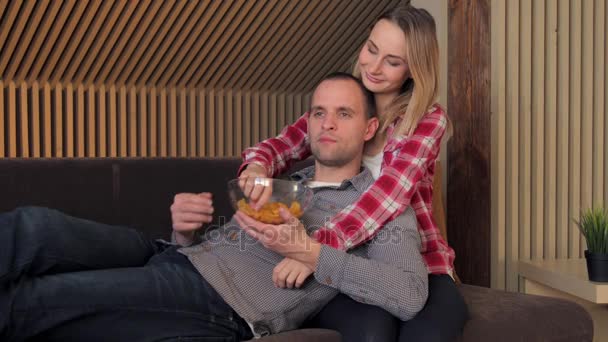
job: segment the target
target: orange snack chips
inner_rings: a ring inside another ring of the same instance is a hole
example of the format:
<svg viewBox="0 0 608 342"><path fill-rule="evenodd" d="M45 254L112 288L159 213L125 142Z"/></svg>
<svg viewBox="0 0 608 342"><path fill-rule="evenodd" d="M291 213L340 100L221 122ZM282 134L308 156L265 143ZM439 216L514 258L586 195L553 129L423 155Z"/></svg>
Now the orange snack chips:
<svg viewBox="0 0 608 342"><path fill-rule="evenodd" d="M252 208L246 201L245 199L242 199L237 202L238 209L242 211L249 216L257 220L265 223L274 224L278 224L283 223L283 219L281 217L278 210L282 207L289 210L292 215L297 218L301 217L303 213L300 205L297 201L293 201L289 207L282 203L278 202L267 203L264 205L257 211Z"/></svg>

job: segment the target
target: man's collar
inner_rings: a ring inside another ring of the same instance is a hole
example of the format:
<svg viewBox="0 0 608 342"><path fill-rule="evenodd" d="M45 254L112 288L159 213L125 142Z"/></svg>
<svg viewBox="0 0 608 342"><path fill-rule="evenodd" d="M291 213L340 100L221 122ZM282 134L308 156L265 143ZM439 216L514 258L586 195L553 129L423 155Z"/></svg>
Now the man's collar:
<svg viewBox="0 0 608 342"><path fill-rule="evenodd" d="M346 189L351 184L357 191L364 192L374 181L373 177L370 170L365 167L361 167L361 172L356 175L350 179L343 180L341 184L338 188L340 190ZM291 179L298 182L305 182L313 179L314 177L315 168L314 165L305 168L290 175Z"/></svg>

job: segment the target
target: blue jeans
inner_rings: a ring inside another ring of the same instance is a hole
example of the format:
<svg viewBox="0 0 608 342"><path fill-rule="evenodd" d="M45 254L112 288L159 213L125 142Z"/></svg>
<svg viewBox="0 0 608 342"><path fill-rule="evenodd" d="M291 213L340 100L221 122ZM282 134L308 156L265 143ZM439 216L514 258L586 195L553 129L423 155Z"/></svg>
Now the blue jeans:
<svg viewBox="0 0 608 342"><path fill-rule="evenodd" d="M177 246L149 240L135 230L107 225L68 216L56 211L42 208L28 207L0 215L0 341L19 341L31 338L44 340L73 341L153 341L157 340L234 341L252 337L247 325L200 275L185 256L177 252Z"/></svg>

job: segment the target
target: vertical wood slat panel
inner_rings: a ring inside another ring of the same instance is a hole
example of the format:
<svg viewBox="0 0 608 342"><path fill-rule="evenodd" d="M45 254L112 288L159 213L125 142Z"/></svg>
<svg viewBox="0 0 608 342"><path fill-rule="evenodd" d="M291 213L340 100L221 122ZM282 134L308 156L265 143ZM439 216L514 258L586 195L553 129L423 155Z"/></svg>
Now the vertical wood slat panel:
<svg viewBox="0 0 608 342"><path fill-rule="evenodd" d="M105 85L102 84L97 93L96 98L96 105L95 107L97 111L96 115L97 125L97 130L96 134L98 138L97 139L98 152L96 156L99 157L106 157L108 153L107 152L108 141L107 118L107 112L106 101L107 93Z"/></svg>
<svg viewBox="0 0 608 342"><path fill-rule="evenodd" d="M152 87L148 96L149 107L150 111L149 113L150 123L148 132L148 136L150 137L149 145L150 143L150 157L157 157L159 152L158 149L158 112L157 108L158 104L157 97L157 92L156 87Z"/></svg>
<svg viewBox="0 0 608 342"><path fill-rule="evenodd" d="M260 95L257 91L252 94L251 111L253 120L252 129L252 144L261 140L260 133L261 133L260 107ZM259 129L255 129L259 127Z"/></svg>
<svg viewBox="0 0 608 342"><path fill-rule="evenodd" d="M8 123L8 156L11 157L18 157L17 148L17 138L18 134L17 129L17 99L16 88L15 83L11 81L8 85L8 90L7 94L8 100L7 99L8 105L7 111L8 113L7 119Z"/></svg>
<svg viewBox="0 0 608 342"><path fill-rule="evenodd" d="M590 208L592 204L592 186L593 164L592 156L593 148L593 77L593 35L593 1L583 1L582 4L582 48L582 87L581 134L581 162L580 166L581 192L580 209ZM585 250L584 239L580 239L580 247L579 256L583 257L583 251Z"/></svg>
<svg viewBox="0 0 608 342"><path fill-rule="evenodd" d="M506 284L506 270L505 266L506 254L506 203L506 124L506 38L506 5L504 1L498 0L492 0L491 7L491 20L493 24L491 40L493 43L491 47L492 73L492 80L496 85L492 87L492 110L493 114L492 129L494 139L491 156L492 202L492 223L493 231L491 243L492 258L491 287L505 290Z"/></svg>
<svg viewBox="0 0 608 342"><path fill-rule="evenodd" d="M269 130L269 136L267 137L276 136L277 132L277 127L278 123L277 116L277 105L278 107L277 97L276 93L271 93L273 94L270 94L268 103L269 107L268 109L269 111L269 121L268 125L270 129Z"/></svg>
<svg viewBox="0 0 608 342"><path fill-rule="evenodd" d="M177 92L175 88L171 88L169 95L170 97L168 101L169 105L168 120L168 142L169 148L168 152L170 156L177 156L178 150L177 122L177 112L178 108L177 97Z"/></svg>
<svg viewBox="0 0 608 342"><path fill-rule="evenodd" d="M531 83L533 82L532 75L532 35L528 34L532 31L532 2L528 1L521 1L519 10L520 20L519 26L520 30L519 45L519 107L518 111L519 117L519 156L518 195L519 199L518 204L519 222L518 226L519 230L519 258L529 259L531 255L532 243L537 243L537 232L532 233L531 224L531 191L532 187L531 176L531 165L534 161L531 157L532 114L531 110L532 102L532 90ZM536 64L534 70L537 75L537 68Z"/></svg>
<svg viewBox="0 0 608 342"><path fill-rule="evenodd" d="M607 203L608 160L607 113L606 103L608 74L605 66L608 56L606 41L606 20L608 13L605 1L599 0L586 1L564 0L555 1L535 0L531 2L494 0L492 4L492 47L493 175L492 218L493 234L492 247L493 269L492 286L516 290L517 269L511 265L519 252L519 259L528 257L526 250L530 241L530 258L581 258L586 244L573 220L578 218L581 210ZM526 224L528 212L530 216L530 230L518 227ZM529 212L526 195L524 191L531 193ZM504 261L501 254L502 246L506 247ZM504 107L505 122L501 123L503 112L500 107ZM527 12L533 13L530 26ZM506 191L500 194L504 183ZM531 131L527 126L530 117ZM527 163L532 167L528 174ZM526 149L531 145L531 153Z"/></svg>
<svg viewBox="0 0 608 342"><path fill-rule="evenodd" d="M228 89L225 93L223 100L224 106L224 110L218 113L225 118L224 137L225 145L225 149L223 155L228 156L234 156L234 146L233 141L234 137L234 133L233 106L233 101L232 103L233 94L232 90ZM222 112L225 115L221 115Z"/></svg>
<svg viewBox="0 0 608 342"><path fill-rule="evenodd" d="M109 87L109 124L109 157L118 157L118 148L117 150L118 142L118 134L117 130L118 124L118 107L117 102L116 87L113 85Z"/></svg>
<svg viewBox="0 0 608 342"><path fill-rule="evenodd" d="M287 114L291 111L287 108L286 97L286 93L282 92L278 94L277 99L277 111L276 115L277 119L277 123L275 135L277 135L282 129L285 125L286 118Z"/></svg>
<svg viewBox="0 0 608 342"><path fill-rule="evenodd" d="M128 156L133 157L137 156L137 92L136 87L129 87L127 99L128 105L128 110L126 114L127 120L127 127L129 127L124 130L127 132L128 150Z"/></svg>
<svg viewBox="0 0 608 342"><path fill-rule="evenodd" d="M64 122L63 118L65 114L63 110L64 106L63 97L63 86L59 83L54 86L53 92L55 101L55 105L53 109L54 113L53 112L55 126L54 127L54 140L53 138L54 146L53 157L62 157L65 155L64 150L64 132L66 129L64 126Z"/></svg>
<svg viewBox="0 0 608 342"><path fill-rule="evenodd" d="M543 212L544 220L544 247L544 257L550 259L556 257L556 200L557 140L557 77L557 38L558 34L557 17L557 2L547 0L545 14L547 16L545 25L546 65L544 78L545 80L545 116L544 120L545 130L545 152L544 156L545 160L544 195L544 208Z"/></svg>
<svg viewBox="0 0 608 342"><path fill-rule="evenodd" d="M605 100L604 96L605 88L605 48L607 35L606 18L606 0L596 0L594 11L594 37L593 46L594 54L593 58L594 62L593 69L594 80L593 89L593 152L592 156L593 164L593 171L592 182L593 186L592 203L593 207L598 207L608 203L603 202L604 192L606 192L603 176L604 172L604 151L606 147L604 144L606 133L604 126L606 121L605 114Z"/></svg>
<svg viewBox="0 0 608 342"><path fill-rule="evenodd" d="M22 82L19 88L19 110L17 113L20 117L19 123L20 125L19 133L21 134L20 139L21 155L24 157L30 157L30 149L29 138L30 134L29 129L29 120L30 110L28 104L27 97L28 87L26 83Z"/></svg>
<svg viewBox="0 0 608 342"><path fill-rule="evenodd" d="M246 91L244 97L243 101L244 115L244 135L243 146L245 147L252 146L253 142L252 135L252 120L253 116L251 91Z"/></svg>
<svg viewBox="0 0 608 342"><path fill-rule="evenodd" d="M179 139L178 154L181 158L187 155L187 99L187 93L185 89L181 89L179 93L179 107L177 115L178 117L177 129L176 133Z"/></svg>
<svg viewBox="0 0 608 342"><path fill-rule="evenodd" d="M30 138L30 142L31 146L30 149L32 157L37 158L41 156L40 135L41 137L40 113L39 90L38 82L34 82L29 90L25 92L26 97L30 97L27 101L31 103L31 106L29 106L29 114L30 126L25 128L29 131ZM24 82L25 86L27 89L27 84L28 83Z"/></svg>
<svg viewBox="0 0 608 342"><path fill-rule="evenodd" d="M260 127L260 138L261 140L269 138L269 99L268 92L261 92L260 99L260 125L254 127Z"/></svg>
<svg viewBox="0 0 608 342"><path fill-rule="evenodd" d="M148 112L149 114L148 105L148 91L146 87L142 87L139 91L138 98L138 103L139 103L137 115L139 119L137 124L138 128L139 140L138 149L139 153L136 155L139 157L146 157L149 155L148 132Z"/></svg>
<svg viewBox="0 0 608 342"><path fill-rule="evenodd" d="M608 69L605 64L608 64L608 42L605 41L604 52L604 108L604 145L603 143L604 149L604 199L603 203L608 206L608 141L608 103L606 103L608 100ZM604 33L608 28L608 5L606 5L604 11L605 9L604 20Z"/></svg>
<svg viewBox="0 0 608 342"><path fill-rule="evenodd" d="M119 97L118 116L119 118L117 122L119 134L118 143L120 153L119 156L128 156L127 149L128 148L127 141L127 137L128 133L127 128L128 113L127 108L127 89L124 85L119 88Z"/></svg>
<svg viewBox="0 0 608 342"><path fill-rule="evenodd" d="M165 88L162 88L160 94L160 114L159 125L160 135L159 139L160 151L160 156L165 158L168 154L168 148L167 133L168 129L167 124L167 93Z"/></svg>
<svg viewBox="0 0 608 342"><path fill-rule="evenodd" d="M86 101L87 105L85 108L86 112L86 130L85 134L87 141L86 145L87 147L86 157L93 157L97 156L96 149L97 151L96 140L96 119L95 100L96 94L94 85L90 85L87 90L87 97Z"/></svg>
<svg viewBox="0 0 608 342"><path fill-rule="evenodd" d="M207 125L206 129L207 141L207 155L211 157L216 157L215 149L216 145L215 133L216 129L215 118L215 108L216 104L215 93L213 89L210 89L206 96L207 107L206 108L207 119L206 123Z"/></svg>
<svg viewBox="0 0 608 342"><path fill-rule="evenodd" d="M224 156L225 140L225 130L224 132L225 120L224 115L220 114L224 112L224 90L216 90L214 114L215 118L215 129L217 133L216 138L216 150L217 156Z"/></svg>
<svg viewBox="0 0 608 342"><path fill-rule="evenodd" d="M512 276L517 272L515 264L518 258L519 252L518 242L519 238L518 224L517 220L518 216L518 185L517 181L519 177L518 154L517 146L507 145L507 165L508 165L506 177L507 181L507 200L506 207L507 215L506 226L508 230L506 237L507 250L506 253L506 263L507 279L506 290L516 291L518 287L517 279ZM507 90L506 95L507 113L517 113L519 106L518 89L519 77L518 79L519 69L519 4L515 1L509 1L507 7L507 57L509 62L507 64ZM519 124L518 115L511 115L507 121L507 135L509 141L519 141Z"/></svg>
<svg viewBox="0 0 608 342"><path fill-rule="evenodd" d="M198 131L199 135L198 144L198 155L202 156L207 155L206 152L207 128L206 112L207 114L206 105L206 94L203 88L198 94L197 109Z"/></svg>
<svg viewBox="0 0 608 342"><path fill-rule="evenodd" d="M235 151L235 156L240 156L243 149L248 146L243 145L244 136L243 123L244 119L244 115L249 115L251 112L243 112L243 93L239 90L235 95L234 101L235 105L234 111L235 115Z"/></svg>
<svg viewBox="0 0 608 342"><path fill-rule="evenodd" d="M532 2L527 2L532 13L532 25L528 28L522 28L522 35L525 36L528 29L532 32L533 39L529 48L533 53L524 57L527 63L531 63L532 69L529 74L525 69L521 71L523 76L527 74L532 76L531 88L521 90L527 95L522 97L527 100L522 104L526 108L531 108L531 111L526 110L523 119L531 124L531 135L525 134L525 139L521 140L520 145L533 147L531 153L523 157L528 161L532 171L521 176L529 180L531 186L528 191L530 198L530 228L531 254L526 258L543 258L543 237L544 233L543 216L543 178L544 166L543 162L544 148L544 121L545 101L544 84L545 62L545 0L537 0ZM522 51L528 48L522 45Z"/></svg>
<svg viewBox="0 0 608 342"><path fill-rule="evenodd" d="M84 85L81 84L76 87L76 107L75 120L76 148L76 157L85 157L86 150L85 149L86 144L85 137L85 92Z"/></svg>
<svg viewBox="0 0 608 342"><path fill-rule="evenodd" d="M74 127L75 123L74 100L74 95L75 95L73 86L70 84L66 84L68 85L64 88L65 100L65 105L66 111L64 114L66 118L66 128L64 133L66 138L65 144L66 154L65 152L66 157L75 157L75 142Z"/></svg>
<svg viewBox="0 0 608 342"><path fill-rule="evenodd" d="M43 128L44 132L43 134L44 140L43 145L44 149L41 156L48 157L53 157L52 150L52 126L53 110L51 106L51 101L52 91L49 83L47 82L43 85L42 94L43 122ZM2 131L0 128L0 132Z"/></svg>
<svg viewBox="0 0 608 342"><path fill-rule="evenodd" d="M569 163L570 157L568 151L569 141L569 110L570 106L569 95L569 87L560 86L557 90L558 103L557 122L558 126L557 139L557 148L560 152L557 158L557 205L556 209L557 215L556 221L557 229L557 258L567 258L569 255L569 205L568 201L569 187ZM558 37L558 63L557 84L570 84L570 77L569 73L570 65L570 54L569 50L570 42L570 29L569 0L559 0L558 7L558 24L560 28L560 33Z"/></svg>
<svg viewBox="0 0 608 342"><path fill-rule="evenodd" d="M581 56L582 42L581 3L578 1L571 1L569 10L571 15L570 34L570 61L571 69L570 106L569 116L570 122L570 126L569 135L570 139L569 150L570 159L569 168L569 179L571 180L569 184L569 218L578 217L580 208L580 164L581 160L580 153L580 132L581 90L582 86L581 79ZM569 219L569 257L577 258L580 254L580 235L577 226Z"/></svg>
<svg viewBox="0 0 608 342"><path fill-rule="evenodd" d="M188 97L188 120L187 124L188 134L188 155L192 157L199 156L197 149L197 124L196 126L197 118L196 108L197 98L197 93L195 89L190 89Z"/></svg>

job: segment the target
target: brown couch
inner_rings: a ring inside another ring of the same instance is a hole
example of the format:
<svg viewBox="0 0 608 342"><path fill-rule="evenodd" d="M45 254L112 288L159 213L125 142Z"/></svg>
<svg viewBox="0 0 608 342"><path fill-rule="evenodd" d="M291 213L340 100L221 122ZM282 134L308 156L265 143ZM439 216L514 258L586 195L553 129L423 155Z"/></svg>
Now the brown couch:
<svg viewBox="0 0 608 342"><path fill-rule="evenodd" d="M124 159L120 158L92 159L9 159L0 159L0 213L25 205L37 205L59 209L69 214L111 224L119 224L139 228L153 238L168 238L171 228L169 208L175 193L208 191L214 193L214 204L216 208L216 217L229 217L232 213L226 193L226 182L235 176L240 160L233 158L213 159L209 158ZM581 306L565 300L506 292L482 287L460 284L459 288L469 308L471 317L464 329L459 341L592 341L593 325L590 316ZM332 331L317 329L302 329L262 338L259 342L340 341L340 335ZM444 228L442 212L437 212L437 220Z"/></svg>

